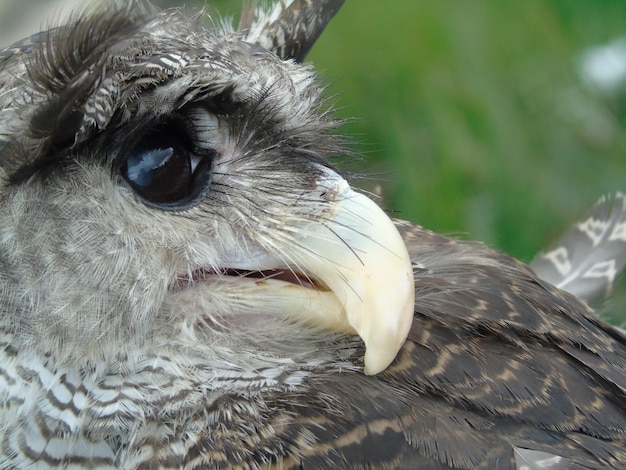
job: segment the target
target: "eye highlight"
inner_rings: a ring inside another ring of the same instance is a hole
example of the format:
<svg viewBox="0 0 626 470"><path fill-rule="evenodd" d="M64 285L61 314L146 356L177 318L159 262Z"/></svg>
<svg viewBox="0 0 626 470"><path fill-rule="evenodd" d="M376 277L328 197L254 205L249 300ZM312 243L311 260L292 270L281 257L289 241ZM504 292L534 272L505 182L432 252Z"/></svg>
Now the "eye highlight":
<svg viewBox="0 0 626 470"><path fill-rule="evenodd" d="M185 198L191 189L192 175L191 159L189 150L176 139L169 135L160 134L146 136L131 152L126 162L126 178L134 190L143 198L155 203L172 203Z"/></svg>
<svg viewBox="0 0 626 470"><path fill-rule="evenodd" d="M188 130L183 121L176 119L159 126L148 132L125 154L125 158L121 161L120 169L124 178L139 197L148 205L168 210L179 210L189 208L204 195L211 179L211 165L215 152L205 141L200 145L195 145L190 134L194 134L193 127ZM198 153L193 150L199 148Z"/></svg>

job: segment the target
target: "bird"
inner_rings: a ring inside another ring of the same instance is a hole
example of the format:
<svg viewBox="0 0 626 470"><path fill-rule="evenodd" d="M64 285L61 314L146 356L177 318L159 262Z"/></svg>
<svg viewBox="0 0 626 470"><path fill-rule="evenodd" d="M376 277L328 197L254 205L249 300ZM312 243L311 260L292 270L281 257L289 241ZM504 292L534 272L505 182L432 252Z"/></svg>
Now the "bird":
<svg viewBox="0 0 626 470"><path fill-rule="evenodd" d="M0 50L0 468L216 468L243 469L400 468L441 469L622 468L626 460L626 336L599 318L588 302L610 285L623 267L626 205L622 194L602 201L531 266L477 242L453 239L406 221L391 219L369 195L355 188L339 163L352 153L315 70L304 58L344 1L340 0L280 0L247 7L237 28L225 22L206 28L202 15L189 17L179 10L160 10L138 1L86 7L58 25Z"/></svg>

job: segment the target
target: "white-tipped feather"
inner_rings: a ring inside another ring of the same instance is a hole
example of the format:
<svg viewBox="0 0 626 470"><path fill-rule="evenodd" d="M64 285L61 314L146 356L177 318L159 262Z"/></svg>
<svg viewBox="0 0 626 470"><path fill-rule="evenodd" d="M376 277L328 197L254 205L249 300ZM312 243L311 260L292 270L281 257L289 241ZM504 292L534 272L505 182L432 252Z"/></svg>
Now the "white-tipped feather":
<svg viewBox="0 0 626 470"><path fill-rule="evenodd" d="M606 297L626 264L626 198L621 192L612 196L602 197L590 211L567 231L563 236L546 251L539 254L530 264L539 277L591 304Z"/></svg>

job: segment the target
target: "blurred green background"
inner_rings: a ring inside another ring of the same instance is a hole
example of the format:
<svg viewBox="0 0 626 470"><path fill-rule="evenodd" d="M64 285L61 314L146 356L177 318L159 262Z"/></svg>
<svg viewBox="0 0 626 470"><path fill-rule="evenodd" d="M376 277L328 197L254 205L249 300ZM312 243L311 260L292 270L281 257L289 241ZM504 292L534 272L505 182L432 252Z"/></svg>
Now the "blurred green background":
<svg viewBox="0 0 626 470"><path fill-rule="evenodd" d="M623 82L609 89L594 89L581 76L582 58L587 48L605 45L626 34L626 3L622 0L454 0L431 1L407 0L348 0L308 57L329 84L329 95L336 95L337 116L351 119L342 130L350 135L364 158L348 167L365 176L357 184L373 191L382 191L384 206L398 216L443 233L482 241L528 262L588 209L602 194L626 190L626 87ZM616 290L607 314L614 323L626 325L626 288L623 282ZM209 1L209 10L239 16L241 0Z"/></svg>

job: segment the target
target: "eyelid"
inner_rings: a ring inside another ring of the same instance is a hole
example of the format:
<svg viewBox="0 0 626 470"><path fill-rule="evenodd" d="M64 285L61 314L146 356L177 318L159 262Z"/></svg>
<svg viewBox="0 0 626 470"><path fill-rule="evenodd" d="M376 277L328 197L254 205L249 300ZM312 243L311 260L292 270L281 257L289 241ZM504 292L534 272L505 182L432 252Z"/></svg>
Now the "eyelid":
<svg viewBox="0 0 626 470"><path fill-rule="evenodd" d="M220 123L218 117L203 106L192 106L184 110L184 114L186 126L191 135L193 148L195 152L201 154L205 151L214 151L218 143Z"/></svg>

